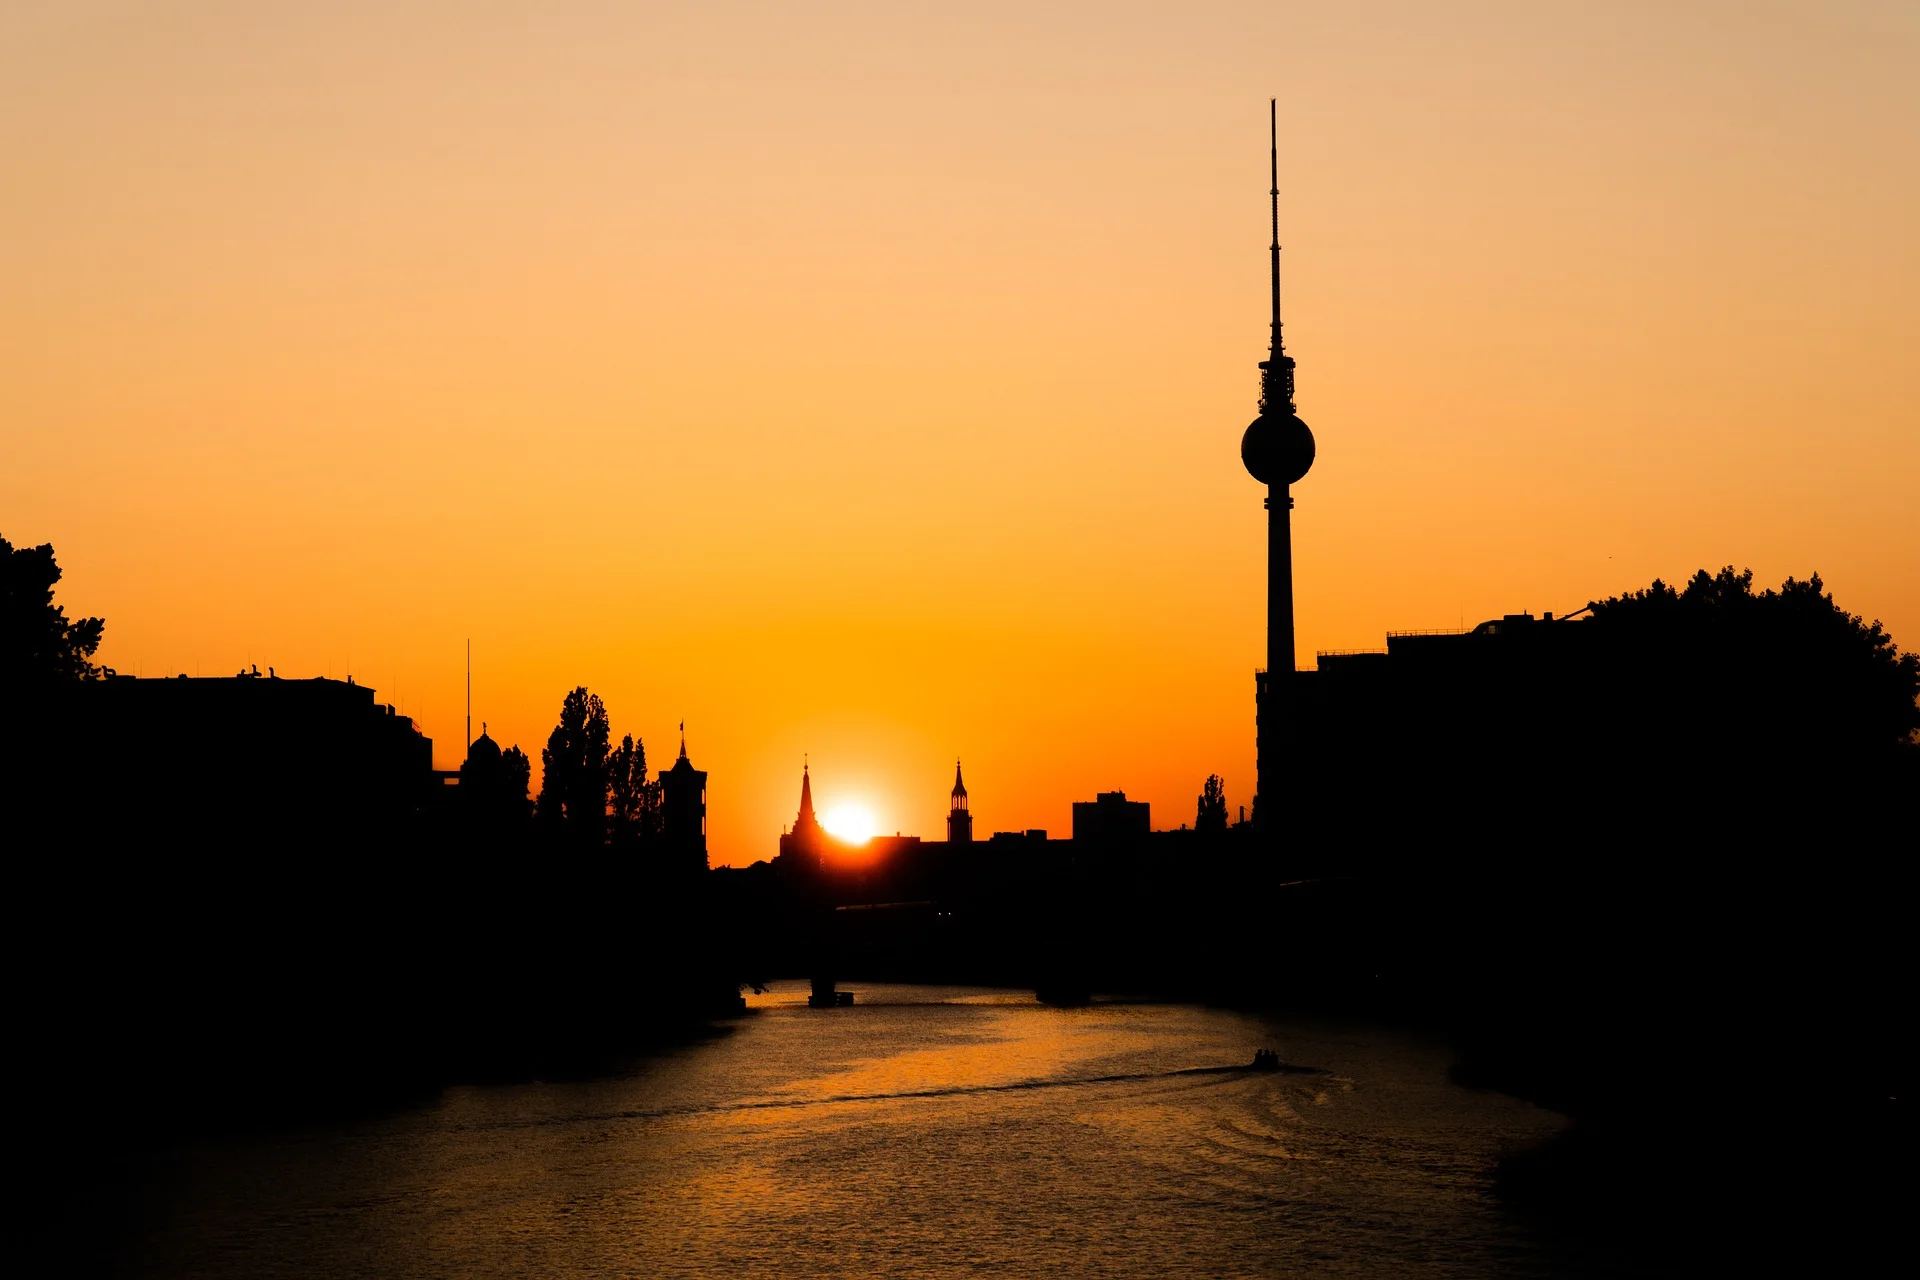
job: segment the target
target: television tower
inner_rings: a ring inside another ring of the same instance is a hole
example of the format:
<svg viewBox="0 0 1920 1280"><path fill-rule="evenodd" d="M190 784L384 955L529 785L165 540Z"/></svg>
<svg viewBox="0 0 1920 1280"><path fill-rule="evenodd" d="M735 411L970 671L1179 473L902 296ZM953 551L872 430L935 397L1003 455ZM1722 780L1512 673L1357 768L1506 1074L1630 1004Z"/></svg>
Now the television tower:
<svg viewBox="0 0 1920 1280"><path fill-rule="evenodd" d="M1277 106L1270 98L1271 342L1269 358L1261 363L1261 393L1258 416L1244 431L1240 456L1250 475L1270 490L1267 498L1269 555L1266 668L1256 672L1256 788L1253 810L1254 823L1269 832L1278 830L1280 795L1293 741L1295 667L1290 518L1293 503L1289 487L1307 473L1316 457L1313 433L1296 413L1294 401L1294 360L1285 354L1282 333L1277 198Z"/></svg>

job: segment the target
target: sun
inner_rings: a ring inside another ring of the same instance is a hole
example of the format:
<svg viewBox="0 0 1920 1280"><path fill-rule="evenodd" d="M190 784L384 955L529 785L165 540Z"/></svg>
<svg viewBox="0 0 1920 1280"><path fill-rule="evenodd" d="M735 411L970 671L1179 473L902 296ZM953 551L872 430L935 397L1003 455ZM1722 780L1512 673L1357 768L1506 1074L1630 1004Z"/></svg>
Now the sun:
<svg viewBox="0 0 1920 1280"><path fill-rule="evenodd" d="M872 811L864 806L856 803L837 803L821 816L821 824L831 835L844 842L855 844L865 843L878 832L878 822Z"/></svg>

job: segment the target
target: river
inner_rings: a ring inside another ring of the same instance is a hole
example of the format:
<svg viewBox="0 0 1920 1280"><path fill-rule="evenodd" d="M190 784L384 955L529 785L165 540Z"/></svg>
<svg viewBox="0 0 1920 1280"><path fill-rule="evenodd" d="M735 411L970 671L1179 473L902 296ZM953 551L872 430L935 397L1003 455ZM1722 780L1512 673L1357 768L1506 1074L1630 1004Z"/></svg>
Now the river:
<svg viewBox="0 0 1920 1280"><path fill-rule="evenodd" d="M1565 1274L1568 1265L1491 1195L1491 1171L1500 1154L1550 1137L1563 1121L1516 1099L1450 1084L1444 1048L1381 1030L1316 1025L1183 1005L1108 1003L1068 1010L1041 1007L1025 992L851 984L859 999L851 1009L809 1011L800 984L780 984L708 1039L649 1056L603 1078L448 1088L428 1103L348 1123L277 1130L180 1147L156 1159L135 1195L118 1253L123 1274L187 1277L940 1276L1460 1276ZM1238 1070L1264 1047L1298 1071Z"/></svg>

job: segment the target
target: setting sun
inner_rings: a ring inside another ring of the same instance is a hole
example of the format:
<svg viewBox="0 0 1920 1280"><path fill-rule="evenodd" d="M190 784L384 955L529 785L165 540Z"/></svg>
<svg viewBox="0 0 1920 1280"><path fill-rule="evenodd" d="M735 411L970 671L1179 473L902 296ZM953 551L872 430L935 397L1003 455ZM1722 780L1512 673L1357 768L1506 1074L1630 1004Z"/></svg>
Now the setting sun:
<svg viewBox="0 0 1920 1280"><path fill-rule="evenodd" d="M878 822L872 811L863 805L852 803L840 803L827 810L821 819L821 824L831 835L844 842L858 844L870 840L878 831Z"/></svg>

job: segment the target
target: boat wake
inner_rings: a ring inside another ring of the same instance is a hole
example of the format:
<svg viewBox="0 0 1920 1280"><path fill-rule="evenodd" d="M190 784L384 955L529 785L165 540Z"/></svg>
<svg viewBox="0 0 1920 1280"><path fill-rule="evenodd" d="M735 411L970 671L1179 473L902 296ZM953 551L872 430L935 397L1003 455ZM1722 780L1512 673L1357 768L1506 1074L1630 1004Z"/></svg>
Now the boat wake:
<svg viewBox="0 0 1920 1280"><path fill-rule="evenodd" d="M1237 1077L1255 1074L1327 1075L1324 1069L1280 1062L1264 1053L1253 1064L1195 1067L1166 1070L1024 1080L989 1084L954 1085L892 1091L749 1099L726 1103L690 1104L592 1114L578 1113L562 1116L474 1125L475 1129L538 1127L596 1121L628 1120L647 1121L693 1116L972 1095L1090 1087L1102 1085L1202 1077Z"/></svg>

